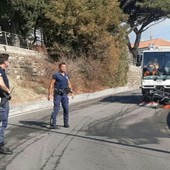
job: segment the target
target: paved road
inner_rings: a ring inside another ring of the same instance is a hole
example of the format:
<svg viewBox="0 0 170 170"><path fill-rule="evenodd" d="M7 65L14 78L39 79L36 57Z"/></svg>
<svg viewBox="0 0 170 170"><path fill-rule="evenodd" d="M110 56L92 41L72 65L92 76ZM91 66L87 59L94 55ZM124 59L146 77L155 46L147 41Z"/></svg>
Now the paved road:
<svg viewBox="0 0 170 170"><path fill-rule="evenodd" d="M169 129L170 123L170 117L169 110L157 109L137 106L141 97L139 91L131 91L133 92L122 93L118 95L111 96L76 104L70 106L70 123L71 127L67 129L63 127L62 113L59 113L58 122L60 129L56 130L48 130L50 110L45 110L31 113L21 116L10 118L6 138L7 146L13 149L13 155L5 156L0 154L0 169L5 170L153 170L169 170L170 164L170 133Z"/></svg>

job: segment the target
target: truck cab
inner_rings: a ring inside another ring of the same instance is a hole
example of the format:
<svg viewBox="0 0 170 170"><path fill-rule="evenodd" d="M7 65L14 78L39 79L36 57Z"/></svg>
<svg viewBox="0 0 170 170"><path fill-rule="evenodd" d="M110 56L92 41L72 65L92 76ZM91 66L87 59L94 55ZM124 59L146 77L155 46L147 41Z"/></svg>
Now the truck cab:
<svg viewBox="0 0 170 170"><path fill-rule="evenodd" d="M144 98L148 100L155 100L161 102L169 103L170 99L170 51L166 51L160 50L162 51L154 50L145 50L147 51L143 51L142 62L141 68L142 68L141 88L142 92Z"/></svg>

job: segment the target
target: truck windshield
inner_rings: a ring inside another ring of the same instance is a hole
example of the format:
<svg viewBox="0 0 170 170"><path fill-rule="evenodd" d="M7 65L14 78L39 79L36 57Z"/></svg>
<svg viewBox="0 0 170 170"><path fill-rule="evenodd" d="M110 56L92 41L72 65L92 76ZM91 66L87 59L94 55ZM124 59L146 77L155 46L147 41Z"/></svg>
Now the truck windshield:
<svg viewBox="0 0 170 170"><path fill-rule="evenodd" d="M148 51L150 52L144 52L143 57L143 78L146 79L152 79L156 77L157 78L163 78L170 79L170 51L164 52L157 51L153 52Z"/></svg>

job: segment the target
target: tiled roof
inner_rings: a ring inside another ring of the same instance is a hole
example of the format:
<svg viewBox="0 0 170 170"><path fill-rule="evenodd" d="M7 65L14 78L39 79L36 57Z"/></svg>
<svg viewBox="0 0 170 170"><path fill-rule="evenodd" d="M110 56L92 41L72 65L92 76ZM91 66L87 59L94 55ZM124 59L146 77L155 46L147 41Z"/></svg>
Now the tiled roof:
<svg viewBox="0 0 170 170"><path fill-rule="evenodd" d="M165 40L157 38L158 39L154 39L145 41L141 41L138 48L146 48L150 46L151 45L156 46L154 47L163 46L169 46L170 48L170 41ZM132 46L134 45L133 43Z"/></svg>

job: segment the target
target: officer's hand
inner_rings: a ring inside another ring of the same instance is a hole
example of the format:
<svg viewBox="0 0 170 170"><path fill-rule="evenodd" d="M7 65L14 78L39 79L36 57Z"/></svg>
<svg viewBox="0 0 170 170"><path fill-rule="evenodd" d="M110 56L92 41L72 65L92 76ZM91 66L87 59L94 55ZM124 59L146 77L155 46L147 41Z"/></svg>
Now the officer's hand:
<svg viewBox="0 0 170 170"><path fill-rule="evenodd" d="M71 95L72 99L74 99L74 92L72 92Z"/></svg>
<svg viewBox="0 0 170 170"><path fill-rule="evenodd" d="M12 92L9 90L8 89L7 94L10 94Z"/></svg>
<svg viewBox="0 0 170 170"><path fill-rule="evenodd" d="M48 100L50 100L54 97L52 95L48 95Z"/></svg>

